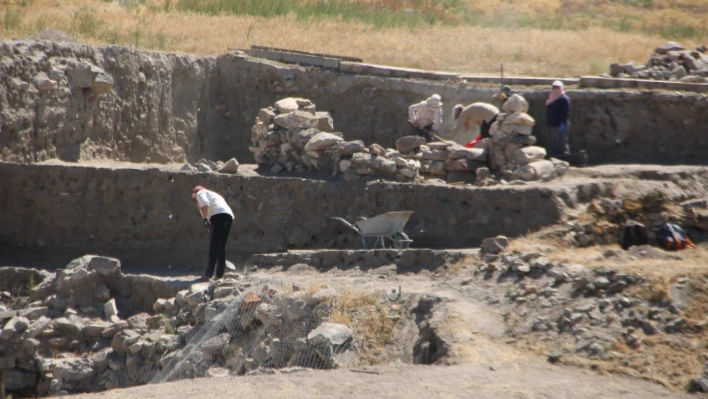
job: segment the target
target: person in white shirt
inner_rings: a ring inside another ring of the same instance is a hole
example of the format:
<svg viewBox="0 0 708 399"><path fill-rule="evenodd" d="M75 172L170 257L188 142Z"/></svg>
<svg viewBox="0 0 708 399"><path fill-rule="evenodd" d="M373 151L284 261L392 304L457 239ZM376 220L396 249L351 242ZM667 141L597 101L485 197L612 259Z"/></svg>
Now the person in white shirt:
<svg viewBox="0 0 708 399"><path fill-rule="evenodd" d="M424 136L427 142L434 140L434 136L439 130L442 124L442 115L443 117L441 97L437 94L434 94L422 102L411 105L408 109L409 122L416 128L415 134Z"/></svg>
<svg viewBox="0 0 708 399"><path fill-rule="evenodd" d="M216 267L216 273L215 278L219 279L223 278L226 266L225 249L234 216L232 211L222 196L201 186L196 186L192 191L192 198L196 203L203 220L204 226L208 228L210 232L210 239L208 263L204 275L199 279L203 281L209 281L214 273L215 265Z"/></svg>

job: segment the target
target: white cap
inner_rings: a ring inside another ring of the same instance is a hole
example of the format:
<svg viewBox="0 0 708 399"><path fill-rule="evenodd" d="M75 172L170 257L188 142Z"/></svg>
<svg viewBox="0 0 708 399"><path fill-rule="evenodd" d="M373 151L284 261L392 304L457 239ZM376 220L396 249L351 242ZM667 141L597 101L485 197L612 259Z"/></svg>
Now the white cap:
<svg viewBox="0 0 708 399"><path fill-rule="evenodd" d="M552 86L555 86L563 88L564 86L563 82L559 80L557 80L552 83Z"/></svg>
<svg viewBox="0 0 708 399"><path fill-rule="evenodd" d="M438 108L442 106L441 97L437 94L432 94L426 101L427 106L431 108Z"/></svg>

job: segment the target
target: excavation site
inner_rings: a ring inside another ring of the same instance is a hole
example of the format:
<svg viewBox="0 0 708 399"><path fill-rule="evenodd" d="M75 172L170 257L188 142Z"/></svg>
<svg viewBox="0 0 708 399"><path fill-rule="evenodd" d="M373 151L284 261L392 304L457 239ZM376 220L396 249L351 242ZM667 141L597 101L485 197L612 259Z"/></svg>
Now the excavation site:
<svg viewBox="0 0 708 399"><path fill-rule="evenodd" d="M379 398L683 398L708 393L708 84L696 80L708 55L670 43L653 51L649 66L610 75L559 80L571 102L568 156L550 156L545 103L556 78L489 78L370 64L355 58L257 46L206 57L65 42L48 34L48 40L0 40L0 394L2 398L70 397L97 398L151 397L278 398L374 397ZM450 138L455 104L490 103L501 110L476 145L466 145L482 131L472 125ZM204 273L221 214L199 214L213 206L211 194L216 192L234 215L226 232L225 265ZM417 135L410 122L409 106L420 103L442 111L442 124L434 136ZM671 61L694 79L638 80L666 70Z"/></svg>

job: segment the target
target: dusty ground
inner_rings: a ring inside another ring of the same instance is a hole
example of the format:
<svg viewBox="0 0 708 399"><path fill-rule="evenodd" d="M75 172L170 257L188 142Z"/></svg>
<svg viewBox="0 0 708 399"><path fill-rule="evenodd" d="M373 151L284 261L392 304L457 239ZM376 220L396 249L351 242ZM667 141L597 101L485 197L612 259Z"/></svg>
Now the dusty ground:
<svg viewBox="0 0 708 399"><path fill-rule="evenodd" d="M503 398L682 398L690 395L669 390L656 384L628 377L599 375L591 371L572 367L551 365L543 357L523 351L507 343L504 321L498 310L465 294L459 287L458 278L423 272L413 275L399 275L391 268L382 267L365 272L356 270L321 273L312 268L303 266L292 267L285 273L275 270L262 270L241 278L246 281L265 282L279 289L286 289L293 284L305 287L309 284L325 285L340 290L391 292L399 287L406 293L432 292L448 301L443 304L449 319L444 334L450 334L447 339L456 344L448 363L456 363L450 366L420 366L397 363L386 365L329 371L309 371L271 376L232 377L208 380L190 380L77 396L83 398L149 398L202 396L217 398L238 396L253 398L316 398L327 397L350 398L356 397L389 398L467 398L472 397ZM458 274L466 275L464 267ZM193 276L184 276L185 281Z"/></svg>

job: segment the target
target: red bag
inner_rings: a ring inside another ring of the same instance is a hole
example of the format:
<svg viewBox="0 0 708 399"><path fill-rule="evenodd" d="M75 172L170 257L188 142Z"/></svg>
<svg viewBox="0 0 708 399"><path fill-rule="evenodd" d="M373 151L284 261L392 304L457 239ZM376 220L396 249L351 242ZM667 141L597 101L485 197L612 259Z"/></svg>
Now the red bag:
<svg viewBox="0 0 708 399"><path fill-rule="evenodd" d="M464 147L467 148L474 148L479 142L482 138L481 134L474 139L468 142Z"/></svg>

